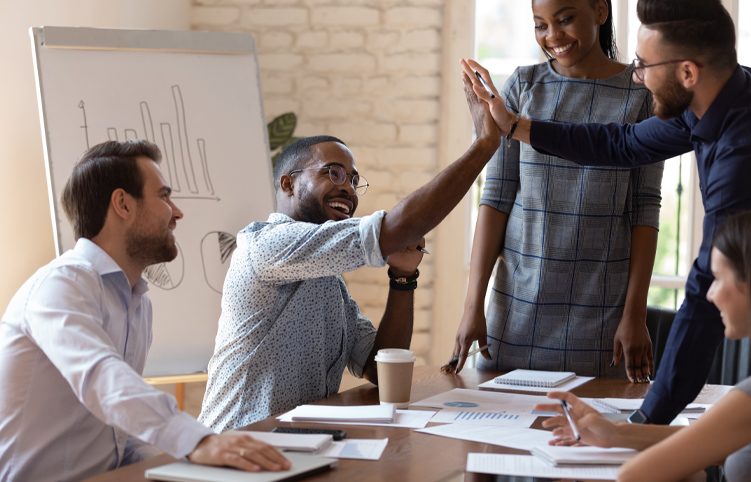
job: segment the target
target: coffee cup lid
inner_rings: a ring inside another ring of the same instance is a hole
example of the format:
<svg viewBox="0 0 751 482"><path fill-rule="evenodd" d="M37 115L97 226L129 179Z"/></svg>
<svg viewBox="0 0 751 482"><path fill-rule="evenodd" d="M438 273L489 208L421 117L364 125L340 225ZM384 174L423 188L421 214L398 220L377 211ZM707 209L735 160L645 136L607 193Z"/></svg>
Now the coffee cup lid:
<svg viewBox="0 0 751 482"><path fill-rule="evenodd" d="M416 359L415 355L409 350L405 349L390 348L386 349L379 349L374 359L377 362L414 362Z"/></svg>

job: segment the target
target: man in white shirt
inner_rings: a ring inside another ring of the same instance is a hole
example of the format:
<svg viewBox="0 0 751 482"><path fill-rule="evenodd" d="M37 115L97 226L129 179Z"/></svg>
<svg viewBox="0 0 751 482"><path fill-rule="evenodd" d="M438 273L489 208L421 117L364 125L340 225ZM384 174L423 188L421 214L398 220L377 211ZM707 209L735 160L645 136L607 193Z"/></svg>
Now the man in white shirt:
<svg viewBox="0 0 751 482"><path fill-rule="evenodd" d="M217 434L177 408L175 398L146 384L140 376L152 337L150 300L145 294L147 285L140 275L148 265L173 260L177 253L173 231L183 212L170 200L171 192L157 166L161 156L157 147L145 141L121 142L111 141L92 147L77 164L63 191L62 204L73 224L77 240L76 246L37 271L14 295L0 323L0 480L77 480L154 455L158 449L196 463L233 466L247 471L288 469L289 463L278 451L239 432Z"/></svg>

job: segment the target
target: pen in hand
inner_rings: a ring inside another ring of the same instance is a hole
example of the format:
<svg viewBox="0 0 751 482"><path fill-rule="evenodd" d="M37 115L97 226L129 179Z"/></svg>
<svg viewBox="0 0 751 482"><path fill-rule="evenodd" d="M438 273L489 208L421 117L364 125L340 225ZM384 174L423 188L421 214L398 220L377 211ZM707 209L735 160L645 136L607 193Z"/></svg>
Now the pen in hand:
<svg viewBox="0 0 751 482"><path fill-rule="evenodd" d="M458 363L460 358L458 355L453 357L448 363L441 368L442 372L454 371ZM476 348L467 353L467 358L489 348L491 345L487 344Z"/></svg>
<svg viewBox="0 0 751 482"><path fill-rule="evenodd" d="M475 71L475 74L477 78L478 78L485 89L491 96L491 98L495 98L494 94L485 80L478 71Z"/></svg>
<svg viewBox="0 0 751 482"><path fill-rule="evenodd" d="M575 422L571 414L569 409L568 404L565 400L560 400L561 405L565 416L573 433L574 439L577 442L581 440L581 435Z"/></svg>

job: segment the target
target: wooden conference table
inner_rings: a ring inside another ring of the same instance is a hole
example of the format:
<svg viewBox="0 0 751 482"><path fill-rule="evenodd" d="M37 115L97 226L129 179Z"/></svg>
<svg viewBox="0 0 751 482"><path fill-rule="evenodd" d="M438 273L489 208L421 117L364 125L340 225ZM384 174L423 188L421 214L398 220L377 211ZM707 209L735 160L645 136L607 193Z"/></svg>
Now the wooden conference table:
<svg viewBox="0 0 751 482"><path fill-rule="evenodd" d="M389 442L380 460L376 461L340 459L337 468L304 478L311 481L386 481L391 482L412 481L429 482L434 481L451 482L464 480L464 470L468 452L505 453L523 454L528 452L498 446L419 433L405 428L372 427L279 422L273 416L246 427L250 430L267 431L278 425L286 426L344 428L349 438L388 438ZM415 367L411 397L415 401L455 388L471 388L499 374L494 372L482 372L466 368L458 375L444 375L435 367ZM631 384L624 380L595 379L573 390L576 395L584 397L606 397L639 398L644 396L649 384ZM144 471L148 468L175 461L172 457L164 454L147 461L105 473L87 480L101 482L145 481ZM333 405L357 405L378 403L378 388L368 383L324 399L318 403ZM713 403L732 387L716 385L707 385L697 401ZM539 417L532 427L541 428Z"/></svg>

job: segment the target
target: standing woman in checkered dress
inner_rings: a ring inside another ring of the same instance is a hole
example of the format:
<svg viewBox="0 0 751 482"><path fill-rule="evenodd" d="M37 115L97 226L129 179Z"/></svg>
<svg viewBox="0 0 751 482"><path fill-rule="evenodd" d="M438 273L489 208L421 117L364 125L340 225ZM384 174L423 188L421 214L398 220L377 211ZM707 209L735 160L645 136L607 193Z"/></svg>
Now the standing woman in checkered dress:
<svg viewBox="0 0 751 482"><path fill-rule="evenodd" d="M646 326L647 293L655 256L663 163L635 169L582 167L572 162L538 152L528 145L514 141L503 144L489 164L473 243L468 291L454 349L460 371L471 342L490 345L479 362L479 368L501 370L518 368L573 371L580 375L628 377L631 381L645 381L653 372L651 342ZM511 111L533 119L569 122L632 123L651 115L650 92L632 80L633 66L617 63L610 0L531 0L536 39L549 61L540 64L518 67L503 88L502 95ZM492 290L486 290L495 266L495 278Z"/></svg>

